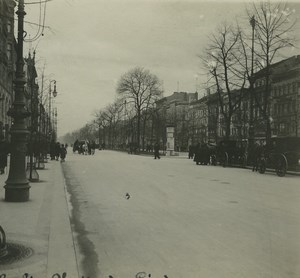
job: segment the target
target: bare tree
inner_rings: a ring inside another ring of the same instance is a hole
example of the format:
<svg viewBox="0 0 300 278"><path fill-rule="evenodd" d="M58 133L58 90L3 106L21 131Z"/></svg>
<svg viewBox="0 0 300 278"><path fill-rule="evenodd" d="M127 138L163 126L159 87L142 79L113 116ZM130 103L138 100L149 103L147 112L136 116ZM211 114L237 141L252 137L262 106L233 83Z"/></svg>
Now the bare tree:
<svg viewBox="0 0 300 278"><path fill-rule="evenodd" d="M147 109L162 95L161 82L156 75L151 74L149 71L139 67L136 67L123 75L120 79L117 86L117 93L123 96L123 98L126 98L128 103L133 103L137 119L137 142L138 148L140 145L141 116L143 111Z"/></svg>
<svg viewBox="0 0 300 278"><path fill-rule="evenodd" d="M225 137L228 138L231 134L231 128L230 130L232 116L239 107L241 102L241 99L243 95L246 82L246 74L244 69L239 65L238 61L241 55L239 50L240 46L240 32L231 25L225 23L219 27L215 34L210 37L210 43L206 49L202 59L206 68L209 72L211 77L209 81L214 83L217 92L220 110L225 126Z"/></svg>
<svg viewBox="0 0 300 278"><path fill-rule="evenodd" d="M106 106L106 107L95 114L96 119L95 122L98 126L99 128L101 127L104 131L108 129L108 144L113 148L115 144L117 133L117 128L116 128L121 119L122 104L120 100L118 100L113 103Z"/></svg>

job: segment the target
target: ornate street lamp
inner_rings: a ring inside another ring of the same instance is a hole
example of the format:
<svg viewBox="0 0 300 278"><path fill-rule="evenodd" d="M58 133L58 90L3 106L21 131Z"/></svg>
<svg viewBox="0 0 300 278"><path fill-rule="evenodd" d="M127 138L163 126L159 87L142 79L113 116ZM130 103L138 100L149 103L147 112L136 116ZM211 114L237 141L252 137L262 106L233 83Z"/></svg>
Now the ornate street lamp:
<svg viewBox="0 0 300 278"><path fill-rule="evenodd" d="M7 114L13 118L13 123L10 131L11 135L11 145L10 154L11 152L10 166L8 178L4 187L5 189L5 201L14 202L24 202L29 200L29 192L30 186L26 174L25 166L26 158L26 145L29 132L24 121L30 114L25 106L24 86L26 82L24 71L23 49L24 29L23 30L25 13L24 8L24 0L19 0L17 15L18 15L18 34L17 53L16 76L14 81L15 87L15 97L12 105Z"/></svg>
<svg viewBox="0 0 300 278"><path fill-rule="evenodd" d="M52 132L52 125L53 127L51 120L52 122L51 111L51 99L53 94L53 97L56 97L58 93L57 94L56 85L56 80L51 80L49 84L49 115L48 113L49 123L48 128L49 128L48 132L49 136L49 142L51 142L53 133ZM52 81L54 84L54 88L52 93L51 89L51 85Z"/></svg>

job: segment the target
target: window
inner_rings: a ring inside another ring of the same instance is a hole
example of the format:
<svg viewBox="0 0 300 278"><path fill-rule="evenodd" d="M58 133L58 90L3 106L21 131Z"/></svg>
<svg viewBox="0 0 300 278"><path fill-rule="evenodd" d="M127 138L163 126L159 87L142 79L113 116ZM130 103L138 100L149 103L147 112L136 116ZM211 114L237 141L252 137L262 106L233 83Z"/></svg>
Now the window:
<svg viewBox="0 0 300 278"><path fill-rule="evenodd" d="M12 59L12 46L9 42L7 45L7 57L10 62Z"/></svg>
<svg viewBox="0 0 300 278"><path fill-rule="evenodd" d="M286 85L283 85L282 88L282 94L285 95L286 93Z"/></svg>
<svg viewBox="0 0 300 278"><path fill-rule="evenodd" d="M284 123L280 123L279 126L279 131L281 132L285 131L285 124Z"/></svg>
<svg viewBox="0 0 300 278"><path fill-rule="evenodd" d="M274 87L273 96L276 97L277 95L277 87Z"/></svg>
<svg viewBox="0 0 300 278"><path fill-rule="evenodd" d="M287 93L290 94L291 92L291 84L288 84L287 87Z"/></svg>
<svg viewBox="0 0 300 278"><path fill-rule="evenodd" d="M11 33L12 31L12 25L10 20L8 20L7 25L7 29L8 33Z"/></svg>

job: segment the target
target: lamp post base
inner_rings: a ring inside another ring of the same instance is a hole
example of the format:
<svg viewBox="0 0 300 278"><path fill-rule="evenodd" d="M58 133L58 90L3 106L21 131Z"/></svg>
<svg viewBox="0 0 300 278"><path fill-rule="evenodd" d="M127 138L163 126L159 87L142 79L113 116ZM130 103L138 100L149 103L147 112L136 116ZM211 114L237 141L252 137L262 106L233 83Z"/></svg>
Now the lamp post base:
<svg viewBox="0 0 300 278"><path fill-rule="evenodd" d="M30 187L27 182L27 184L19 185L18 186L12 185L14 186L6 185L4 186L5 190L5 201L10 202L25 202L29 200L29 191Z"/></svg>

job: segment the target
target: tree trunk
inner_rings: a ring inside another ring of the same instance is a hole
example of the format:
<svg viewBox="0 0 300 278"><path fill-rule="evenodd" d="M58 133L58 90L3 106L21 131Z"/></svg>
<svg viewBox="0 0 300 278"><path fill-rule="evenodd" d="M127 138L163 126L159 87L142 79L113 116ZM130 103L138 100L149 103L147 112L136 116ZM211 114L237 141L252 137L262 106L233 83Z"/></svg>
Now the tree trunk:
<svg viewBox="0 0 300 278"><path fill-rule="evenodd" d="M266 121L266 145L269 146L271 141L271 137L272 133L271 128L271 123L269 118L267 118Z"/></svg>
<svg viewBox="0 0 300 278"><path fill-rule="evenodd" d="M228 140L229 140L231 133L230 126L231 128L231 117L228 117L225 121L225 139Z"/></svg>
<svg viewBox="0 0 300 278"><path fill-rule="evenodd" d="M139 153L140 145L140 135L141 119L141 112L139 108L137 118L137 149Z"/></svg>

